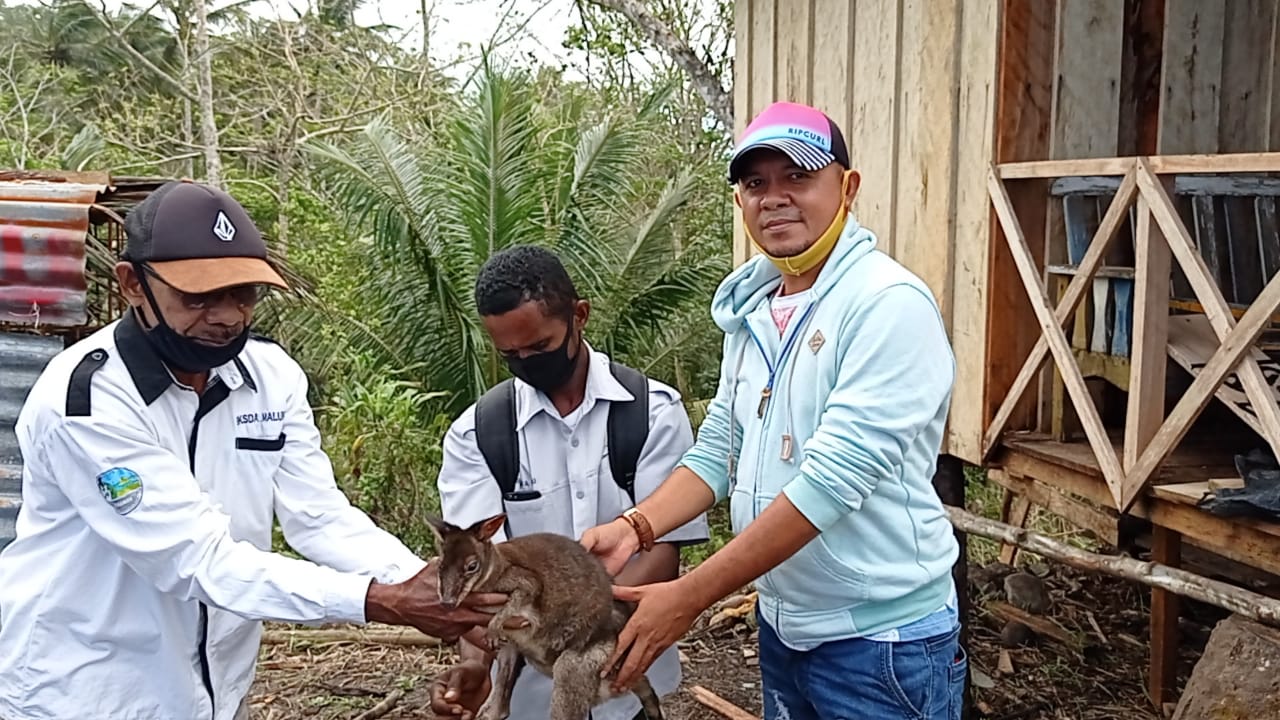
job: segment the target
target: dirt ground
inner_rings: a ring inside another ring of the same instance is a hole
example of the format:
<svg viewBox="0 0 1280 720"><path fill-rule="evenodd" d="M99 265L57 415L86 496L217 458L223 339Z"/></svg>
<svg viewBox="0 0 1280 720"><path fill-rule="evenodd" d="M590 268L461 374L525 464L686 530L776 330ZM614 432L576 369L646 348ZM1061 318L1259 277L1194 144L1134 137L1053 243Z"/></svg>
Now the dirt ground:
<svg viewBox="0 0 1280 720"><path fill-rule="evenodd" d="M1022 568L1042 577L1051 602L1043 617L1057 624L1059 639L1036 635L1019 647L1004 648L1000 635L1005 626L1003 576L1009 571L998 566L970 567L971 612L968 631L977 720L1154 720L1158 718L1146 696L1149 592L1135 584L1034 563ZM384 718L425 718L430 679L453 661L449 649L336 643L321 645L302 642L264 646L251 701L254 720L300 718L355 719L396 690L404 693ZM758 717L761 711L761 693L754 627L739 618L708 628L704 616L681 645L685 671L682 691L664 702L670 720L718 719L724 717L697 702L689 689L697 685L707 689ZM1182 630L1181 684L1185 682L1219 615L1199 605L1186 606ZM1008 654L1002 669L1001 652Z"/></svg>
<svg viewBox="0 0 1280 720"><path fill-rule="evenodd" d="M354 719L398 689L404 693L382 719L429 718L429 689L432 678L455 660L450 648L406 647L342 643L310 644L306 629L293 633L301 640L292 646L281 644L264 646L250 699L252 720L284 720L288 718L315 718L319 720ZM724 718L695 701L689 688L700 685L757 717L761 714L760 684L753 628L741 621L732 621L709 628L697 626L680 646L685 678L680 691L662 700L667 720L712 720Z"/></svg>

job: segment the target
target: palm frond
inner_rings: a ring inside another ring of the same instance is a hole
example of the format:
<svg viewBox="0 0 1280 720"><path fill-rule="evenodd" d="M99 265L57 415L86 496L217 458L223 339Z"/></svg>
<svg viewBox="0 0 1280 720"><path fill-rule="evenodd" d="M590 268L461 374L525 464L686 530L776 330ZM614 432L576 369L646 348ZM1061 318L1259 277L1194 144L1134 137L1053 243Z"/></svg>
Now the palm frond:
<svg viewBox="0 0 1280 720"><path fill-rule="evenodd" d="M81 171L106 149L106 142L97 127L92 123L85 123L64 149L62 155L61 164L64 169L76 171Z"/></svg>

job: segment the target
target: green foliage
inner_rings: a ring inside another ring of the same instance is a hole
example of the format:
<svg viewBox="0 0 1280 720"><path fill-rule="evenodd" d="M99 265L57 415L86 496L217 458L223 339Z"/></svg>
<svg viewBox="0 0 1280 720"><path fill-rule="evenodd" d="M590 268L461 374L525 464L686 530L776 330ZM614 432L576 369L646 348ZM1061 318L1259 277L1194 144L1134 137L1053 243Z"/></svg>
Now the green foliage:
<svg viewBox="0 0 1280 720"><path fill-rule="evenodd" d="M414 551L428 556L434 549L433 536L423 519L426 514L440 512L435 483L443 456L439 440L448 426L449 418L441 415L424 422L423 415L436 395L413 383L382 378L379 367L367 362L357 363L358 373L337 386L327 406L322 408L321 430L340 485L354 504L362 508L381 527L396 535Z"/></svg>
<svg viewBox="0 0 1280 720"><path fill-rule="evenodd" d="M473 283L478 268L494 251L522 242L544 245L558 252L594 310L587 335L596 347L676 385L692 398L705 395L708 386L689 382L719 349L707 310L712 290L729 268L728 227L690 234L682 218L699 180L691 170L710 168L708 157L701 167L674 153L664 167L652 151L670 128L662 113L671 88L661 86L637 103L602 110L585 88L517 71L500 71L485 62L474 91L461 98L449 121L423 133L429 140L415 147L384 120L373 121L347 145L321 141L310 146L325 186L354 227L366 232L369 260L361 280L379 331L395 349L384 361L421 366L425 385L450 393L443 410L458 413L504 375L474 310Z"/></svg>
<svg viewBox="0 0 1280 720"><path fill-rule="evenodd" d="M403 48L393 28L357 26L352 19L362 0L318 0L286 17L265 19L249 13L246 0L220 3L209 16L214 109L225 183L250 213L287 269L295 290L260 305L255 324L286 346L308 371L317 417L341 487L380 523L422 552L430 547L420 515L435 507L440 440L448 421L506 373L476 318L472 289L476 270L494 251L517 243L537 243L558 251L593 308L587 336L592 345L679 388L696 424L715 387L721 340L708 311L712 291L729 269L732 209L722 176L728 137L707 121L705 107L670 61L634 62L646 40L617 17L582 5L583 26L567 40L589 56L585 81L570 81L563 68L506 69L488 56L460 83L424 56ZM204 177L194 69L194 3L184 0L107 7L82 0L16 4L0 0L0 168L107 170L116 176ZM645 0L728 82L731 2L724 0L711 13L671 0ZM114 261L103 241L90 239L87 270L97 294ZM721 543L728 537L722 509L713 521Z"/></svg>
<svg viewBox="0 0 1280 720"><path fill-rule="evenodd" d="M707 517L709 530L709 541L698 545L685 547L681 552L681 561L684 566L696 566L726 545L733 538L728 500L719 503L708 511Z"/></svg>

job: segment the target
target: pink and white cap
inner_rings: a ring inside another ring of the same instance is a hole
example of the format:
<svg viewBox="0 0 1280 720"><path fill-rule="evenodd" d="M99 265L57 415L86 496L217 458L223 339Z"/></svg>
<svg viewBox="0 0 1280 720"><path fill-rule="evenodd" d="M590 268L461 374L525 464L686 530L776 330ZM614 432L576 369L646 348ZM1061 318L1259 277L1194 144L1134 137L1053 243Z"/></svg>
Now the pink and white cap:
<svg viewBox="0 0 1280 720"><path fill-rule="evenodd" d="M770 105L754 118L742 134L730 160L728 178L730 183L737 183L743 169L741 160L748 152L760 148L769 148L782 152L800 167L812 171L817 171L833 162L839 162L846 170L850 167L848 152L843 136L837 124L821 111L814 107L780 100Z"/></svg>

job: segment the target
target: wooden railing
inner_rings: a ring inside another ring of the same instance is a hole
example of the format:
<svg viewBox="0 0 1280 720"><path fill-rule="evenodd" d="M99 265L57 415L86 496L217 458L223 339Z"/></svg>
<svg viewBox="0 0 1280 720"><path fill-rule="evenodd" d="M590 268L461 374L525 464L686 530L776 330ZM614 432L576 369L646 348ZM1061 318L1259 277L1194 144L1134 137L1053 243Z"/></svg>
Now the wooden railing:
<svg viewBox="0 0 1280 720"><path fill-rule="evenodd" d="M1112 158L991 165L988 176L989 195L1019 275L1042 331L984 435L984 456L993 453L1013 413L1048 357L1052 356L1106 482L1121 513L1129 509L1156 470L1178 444L1230 374L1235 372L1257 418L1255 426L1276 455L1280 458L1280 408L1256 359L1249 353L1280 305L1280 272L1275 275L1237 321L1175 207L1164 175L1195 173L1243 173L1280 172L1280 153ZM1081 302L1115 235L1135 206L1133 315L1126 414L1122 452L1117 454L1086 385L1063 328ZM1030 248L1005 183L1012 180L1111 175L1124 177L1056 308L1051 304L1042 273ZM1165 372L1168 342L1171 259L1178 261L1220 345L1167 416L1164 412Z"/></svg>

